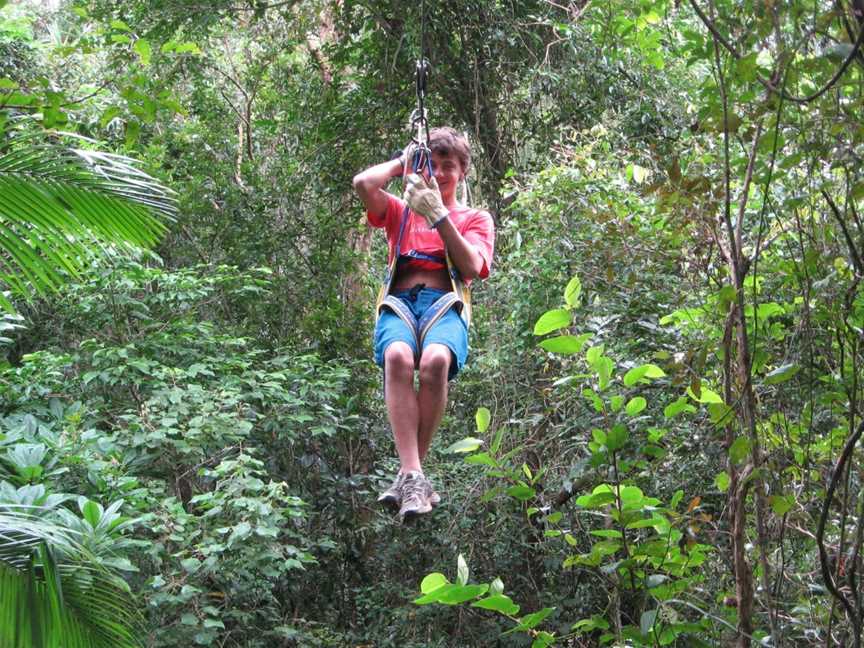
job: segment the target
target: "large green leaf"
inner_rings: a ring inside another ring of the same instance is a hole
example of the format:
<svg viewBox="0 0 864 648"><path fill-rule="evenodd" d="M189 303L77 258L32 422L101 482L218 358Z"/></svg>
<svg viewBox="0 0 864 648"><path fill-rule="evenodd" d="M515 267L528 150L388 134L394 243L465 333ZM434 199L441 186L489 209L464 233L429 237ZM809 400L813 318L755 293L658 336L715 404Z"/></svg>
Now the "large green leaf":
<svg viewBox="0 0 864 648"><path fill-rule="evenodd" d="M0 283L4 283L20 298L57 289L66 278L77 275L94 255L101 255L132 248L153 246L165 230L163 220L174 213L175 205L171 192L135 166L131 159L106 153L14 140L10 150L0 156ZM9 302L4 300L0 306L9 310Z"/></svg>
<svg viewBox="0 0 864 648"><path fill-rule="evenodd" d="M54 522L7 507L6 511L0 513L0 646L11 648L129 648L141 646L141 619L124 582L118 577L99 565L97 559L78 542L73 531Z"/></svg>

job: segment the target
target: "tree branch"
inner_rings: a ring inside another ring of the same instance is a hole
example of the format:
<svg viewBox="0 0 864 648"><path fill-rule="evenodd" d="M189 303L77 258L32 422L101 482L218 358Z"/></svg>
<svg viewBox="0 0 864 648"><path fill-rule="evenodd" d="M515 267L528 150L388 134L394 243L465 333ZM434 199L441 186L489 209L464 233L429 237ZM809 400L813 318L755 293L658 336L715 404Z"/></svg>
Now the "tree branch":
<svg viewBox="0 0 864 648"><path fill-rule="evenodd" d="M812 94L804 97L798 97L788 94L782 88L778 88L772 81L757 74L757 80L769 91L783 97L786 100L801 104L809 103L819 98L834 86L839 80L858 53L864 40L864 29L861 29L852 49L834 75L824 86ZM719 31L714 24L704 13L694 0L690 0L691 5L703 23L714 36L715 42L719 42L732 56L736 61L743 57L734 47Z"/></svg>
<svg viewBox="0 0 864 648"><path fill-rule="evenodd" d="M820 191L830 207L834 216L841 228L852 258L854 268L858 275L864 275L864 265L852 238L847 228L843 217L838 208L827 192L823 188Z"/></svg>

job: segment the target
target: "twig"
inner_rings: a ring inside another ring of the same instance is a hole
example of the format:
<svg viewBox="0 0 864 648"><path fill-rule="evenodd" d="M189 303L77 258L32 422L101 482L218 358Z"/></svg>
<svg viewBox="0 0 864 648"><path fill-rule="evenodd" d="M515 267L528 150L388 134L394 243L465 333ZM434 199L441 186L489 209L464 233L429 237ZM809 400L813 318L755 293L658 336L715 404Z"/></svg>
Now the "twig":
<svg viewBox="0 0 864 648"><path fill-rule="evenodd" d="M855 648L861 648L861 620L851 603L843 593L837 588L828 563L828 558L824 542L825 529L835 490L858 441L864 432L864 421L862 421L854 433L849 437L837 462L834 467L823 504L816 535L822 574L826 587L835 599L842 604L853 626L853 639Z"/></svg>
<svg viewBox="0 0 864 648"><path fill-rule="evenodd" d="M822 188L820 192L830 207L834 216L841 228L852 258L854 268L858 275L864 275L864 264L863 264L853 240L847 228L843 218L838 208L827 192Z"/></svg>

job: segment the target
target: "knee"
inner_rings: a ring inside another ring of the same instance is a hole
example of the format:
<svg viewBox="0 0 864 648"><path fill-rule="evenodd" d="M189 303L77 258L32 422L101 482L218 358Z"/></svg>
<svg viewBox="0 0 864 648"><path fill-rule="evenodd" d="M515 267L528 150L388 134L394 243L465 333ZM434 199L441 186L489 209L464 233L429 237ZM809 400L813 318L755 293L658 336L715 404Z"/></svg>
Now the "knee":
<svg viewBox="0 0 864 648"><path fill-rule="evenodd" d="M406 343L396 342L387 347L384 354L385 366L386 374L398 380L413 379L414 364L414 357L412 349Z"/></svg>
<svg viewBox="0 0 864 648"><path fill-rule="evenodd" d="M449 370L451 359L451 352L446 346L434 344L428 347L424 350L420 360L420 380L425 381L446 382Z"/></svg>

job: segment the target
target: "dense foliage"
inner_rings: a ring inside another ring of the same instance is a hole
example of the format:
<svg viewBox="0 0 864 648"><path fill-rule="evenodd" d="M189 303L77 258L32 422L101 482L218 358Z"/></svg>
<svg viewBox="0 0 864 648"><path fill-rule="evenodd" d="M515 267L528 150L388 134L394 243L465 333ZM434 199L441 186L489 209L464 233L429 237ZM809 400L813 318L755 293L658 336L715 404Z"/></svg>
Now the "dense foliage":
<svg viewBox="0 0 864 648"><path fill-rule="evenodd" d="M218 0L197 5L156 0L59 0L50 6L0 1L0 581L0 646L751 646L860 646L864 621L864 473L861 469L864 200L864 5L859 0L767 2L748 0L397 3L384 0ZM396 468L377 370L371 361L372 299L384 253L382 236L368 228L349 181L353 174L405 145L420 46L433 65L427 100L432 121L466 130L473 144L472 201L490 207L498 224L494 273L476 292L471 351L426 466L444 500L434 513L404 526L373 502Z"/></svg>

